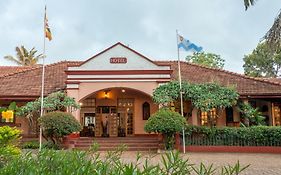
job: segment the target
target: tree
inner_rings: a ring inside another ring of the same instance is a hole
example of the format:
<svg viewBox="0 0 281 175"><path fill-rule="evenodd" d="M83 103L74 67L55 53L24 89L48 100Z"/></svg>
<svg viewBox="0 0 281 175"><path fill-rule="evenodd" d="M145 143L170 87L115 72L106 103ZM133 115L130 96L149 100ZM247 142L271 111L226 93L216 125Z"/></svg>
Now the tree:
<svg viewBox="0 0 281 175"><path fill-rule="evenodd" d="M270 49L273 53L274 52L280 48L281 44L281 11L280 11L278 16L275 19L273 24L269 30L264 36L263 39L267 42L270 47ZM251 6L253 6L257 0L244 0L244 5L246 10Z"/></svg>
<svg viewBox="0 0 281 175"><path fill-rule="evenodd" d="M207 115L210 126L213 126L215 118L211 118L211 112L214 108L219 109L223 109L227 107L230 107L236 104L238 99L239 95L236 90L232 87L224 87L219 85L215 83L193 84L188 83L183 81L182 86L183 97L186 101L190 100L192 104L192 108L194 107L198 109L202 112L207 112ZM153 93L153 100L157 103L163 106L169 106L170 102L178 101L180 97L180 89L179 82L175 81L159 86Z"/></svg>
<svg viewBox="0 0 281 175"><path fill-rule="evenodd" d="M60 111L64 111L68 108L71 113L72 111L80 108L80 105L76 103L74 98L69 97L63 92L58 91L60 92L55 92L50 94L46 97L44 97L43 102L43 110L47 112ZM38 128L37 127L37 121L40 116L41 102L41 97L36 100L31 102L26 103L26 105L20 107L17 111L16 115L19 116L25 117L29 120L30 128L36 133Z"/></svg>
<svg viewBox="0 0 281 175"><path fill-rule="evenodd" d="M27 66L33 66L37 64L39 60L39 59L43 58L43 54L35 55L37 52L34 47L29 51L23 46L19 47L16 47L16 52L17 56L15 57L14 57L10 55L3 57L6 59L14 62L18 64L18 65Z"/></svg>
<svg viewBox="0 0 281 175"><path fill-rule="evenodd" d="M159 133L163 134L164 138L165 147L168 151L169 150L173 149L174 144L175 140L174 141L174 136L176 132L180 132L185 125L186 123L186 119L179 114L180 113L174 112L166 108L161 108L160 110L151 116L145 124L145 128L144 126L145 131L150 133L151 132Z"/></svg>
<svg viewBox="0 0 281 175"><path fill-rule="evenodd" d="M258 46L253 51L251 54L247 55L243 58L244 62L244 71L245 75L256 77L276 77L281 75L281 49L279 49L275 52L271 52L269 45L265 42L258 44Z"/></svg>
<svg viewBox="0 0 281 175"><path fill-rule="evenodd" d="M64 136L68 135L74 132L79 132L82 128L79 122L75 119L73 115L69 113L56 111L57 112L50 112L39 118L40 125L42 126L43 130L44 137L48 140L50 140L55 144L59 146L62 142L63 135Z"/></svg>
<svg viewBox="0 0 281 175"><path fill-rule="evenodd" d="M223 68L225 60L220 57L220 55L215 54L211 53L197 52L199 53L195 53L191 56L187 56L186 59L189 63L190 62L213 68Z"/></svg>

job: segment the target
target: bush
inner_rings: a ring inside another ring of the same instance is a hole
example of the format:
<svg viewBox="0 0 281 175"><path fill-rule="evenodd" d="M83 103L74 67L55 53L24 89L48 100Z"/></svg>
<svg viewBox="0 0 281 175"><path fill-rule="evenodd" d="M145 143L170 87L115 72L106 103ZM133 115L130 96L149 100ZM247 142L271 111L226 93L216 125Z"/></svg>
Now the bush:
<svg viewBox="0 0 281 175"><path fill-rule="evenodd" d="M248 146L281 146L281 127L265 126L239 127L241 128L228 127L218 128L212 128L201 126L187 126L185 131L186 135L186 143L194 145L225 145Z"/></svg>
<svg viewBox="0 0 281 175"><path fill-rule="evenodd" d="M178 113L165 108L163 108L150 117L146 123L144 128L146 132L149 132L162 133L164 137L165 148L168 149L173 149L174 143L174 134L181 131L185 125L186 121L184 117L183 117Z"/></svg>
<svg viewBox="0 0 281 175"><path fill-rule="evenodd" d="M178 152L169 152L162 155L159 163L155 164L151 164L151 159L155 156L147 157L142 157L141 155L137 155L136 161L129 162L121 160L122 150L117 149L116 151L107 152L103 159L98 152L84 151L65 151L43 150L36 154L28 153L11 161L4 167L0 169L0 175L20 174L25 175L35 174L58 175L75 175L79 174L88 175L96 174L107 175L131 175L135 174L140 175L153 175L151 174L159 175L185 175L196 174L200 175L223 174L221 175L230 174L238 174L249 166L241 166L238 161L234 166L229 165L221 167L214 167L213 164L208 166L202 163L201 163L199 167L191 163L188 159L184 159ZM231 172L233 173L226 173Z"/></svg>
<svg viewBox="0 0 281 175"><path fill-rule="evenodd" d="M22 149L38 149L39 147L39 142L36 140L31 140L33 141L28 141L23 143L21 146Z"/></svg>
<svg viewBox="0 0 281 175"><path fill-rule="evenodd" d="M52 143L54 142L49 141L47 142L46 142L42 144L42 148L46 149L59 150L62 148L60 145Z"/></svg>
<svg viewBox="0 0 281 175"><path fill-rule="evenodd" d="M82 127L81 126L79 122L74 118L72 114L64 112L51 112L46 114L39 119L39 122L43 129L43 134L47 141L51 141L55 144L60 145L62 141L63 136L65 136L71 134L71 133L80 131Z"/></svg>
<svg viewBox="0 0 281 175"><path fill-rule="evenodd" d="M2 126L4 127L0 127L0 167L4 165L7 161L16 156L20 154L20 150L17 146L19 142L20 136L21 131L15 128L12 128L8 126Z"/></svg>

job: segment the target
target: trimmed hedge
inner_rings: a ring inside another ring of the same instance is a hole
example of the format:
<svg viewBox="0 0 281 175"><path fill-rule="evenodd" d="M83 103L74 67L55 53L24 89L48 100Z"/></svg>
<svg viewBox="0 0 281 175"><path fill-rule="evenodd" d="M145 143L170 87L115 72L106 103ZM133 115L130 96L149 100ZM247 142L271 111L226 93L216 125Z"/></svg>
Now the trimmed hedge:
<svg viewBox="0 0 281 175"><path fill-rule="evenodd" d="M246 146L281 146L281 127L265 126L242 127L238 128L230 127L217 128L215 127L211 128L202 126L186 126L186 145L213 145Z"/></svg>

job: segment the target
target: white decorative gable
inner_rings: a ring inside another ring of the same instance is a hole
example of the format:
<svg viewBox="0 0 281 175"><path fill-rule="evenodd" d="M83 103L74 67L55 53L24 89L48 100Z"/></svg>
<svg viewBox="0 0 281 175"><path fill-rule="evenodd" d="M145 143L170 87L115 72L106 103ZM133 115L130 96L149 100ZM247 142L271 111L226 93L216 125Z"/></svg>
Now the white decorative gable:
<svg viewBox="0 0 281 175"><path fill-rule="evenodd" d="M91 58L85 62L79 67L72 67L68 70L168 70L171 68L168 66L159 66L157 65L147 58L120 43L117 43L112 47Z"/></svg>
<svg viewBox="0 0 281 175"><path fill-rule="evenodd" d="M120 43L118 43L96 55L82 63L80 66L74 67L69 67L67 71L67 80L68 88L77 88L79 83L84 82L109 82L132 81L147 81L162 82L166 82L170 81L171 75L171 71L170 66L158 65L146 57L135 51Z"/></svg>

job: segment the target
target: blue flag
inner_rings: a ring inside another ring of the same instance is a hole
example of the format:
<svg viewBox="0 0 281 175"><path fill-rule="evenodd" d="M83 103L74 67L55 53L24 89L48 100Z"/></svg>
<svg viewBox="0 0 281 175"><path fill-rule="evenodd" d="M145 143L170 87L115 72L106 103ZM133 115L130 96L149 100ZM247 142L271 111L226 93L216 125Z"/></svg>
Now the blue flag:
<svg viewBox="0 0 281 175"><path fill-rule="evenodd" d="M178 48L183 50L186 51L200 52L204 49L202 47L198 46L193 43L192 43L188 40L184 38L180 35L178 35Z"/></svg>

